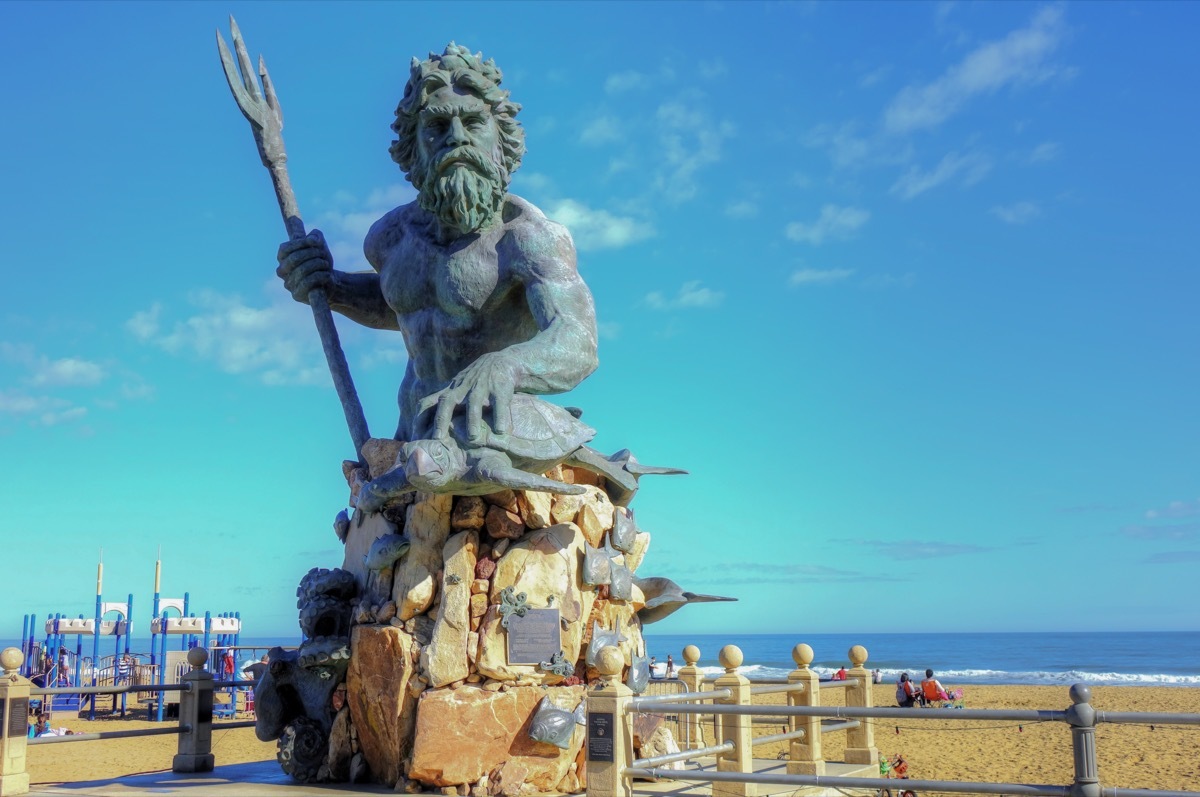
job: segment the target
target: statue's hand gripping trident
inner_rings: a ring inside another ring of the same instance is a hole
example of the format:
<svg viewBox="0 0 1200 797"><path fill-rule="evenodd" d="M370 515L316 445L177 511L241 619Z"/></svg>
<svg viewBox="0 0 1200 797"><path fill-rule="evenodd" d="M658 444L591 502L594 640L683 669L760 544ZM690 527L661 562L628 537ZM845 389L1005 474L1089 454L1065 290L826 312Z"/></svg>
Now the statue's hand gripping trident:
<svg viewBox="0 0 1200 797"><path fill-rule="evenodd" d="M287 156L281 132L283 126L281 109L263 59L259 57L258 74L262 83L261 94L248 53L236 22L231 15L230 24L237 60L237 66L218 29L217 34L218 49L228 84L241 111L250 123L263 165L269 170L288 236L292 240L305 238L306 231L299 212L286 167ZM325 292L321 287L309 291L308 298L334 384L340 399L355 449L356 459L361 460L362 447L369 437L368 426L343 353Z"/></svg>

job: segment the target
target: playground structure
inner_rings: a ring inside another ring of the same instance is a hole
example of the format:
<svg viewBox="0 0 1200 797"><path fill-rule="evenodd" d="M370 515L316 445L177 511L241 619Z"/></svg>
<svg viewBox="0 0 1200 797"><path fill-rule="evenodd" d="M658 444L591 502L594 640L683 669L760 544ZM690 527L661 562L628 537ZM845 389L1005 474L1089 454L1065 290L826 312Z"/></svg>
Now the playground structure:
<svg viewBox="0 0 1200 797"><path fill-rule="evenodd" d="M238 649L241 630L240 612L206 613L200 618L190 613L190 593L180 598L161 597L161 558L155 561L149 652L132 651L133 615L133 594L129 594L125 602L103 601L103 561L98 562L94 616L70 618L60 613L46 618L44 625L44 641L39 642L37 615L24 615L21 648L25 658L20 674L42 686L71 688L176 684L187 670L186 651L199 646L217 651ZM49 711L79 712L87 705L89 719L95 719L96 694L52 694L42 709ZM139 700L154 703L150 718L162 721L167 708L178 703L176 693L159 690ZM113 694L112 712L126 716L128 693ZM101 658L101 636L113 638L112 654ZM167 650L170 636L180 637L179 650ZM91 656L85 656L84 637L92 637ZM76 637L73 652L67 639Z"/></svg>

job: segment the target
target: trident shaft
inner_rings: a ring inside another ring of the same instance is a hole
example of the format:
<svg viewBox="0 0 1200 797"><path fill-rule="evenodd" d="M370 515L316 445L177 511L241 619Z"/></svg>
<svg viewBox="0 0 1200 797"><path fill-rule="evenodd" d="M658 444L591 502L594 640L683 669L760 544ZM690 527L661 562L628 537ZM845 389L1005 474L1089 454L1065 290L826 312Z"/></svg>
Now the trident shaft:
<svg viewBox="0 0 1200 797"><path fill-rule="evenodd" d="M231 15L230 24L237 60L237 66L218 29L217 34L218 49L228 84L241 111L250 123L263 165L269 170L288 236L293 241L306 235L286 167L287 157L281 133L283 124L281 109L263 59L259 57L258 74L262 83L261 94L248 53L236 22ZM369 438L368 426L344 355L324 289L311 290L308 299L335 387L338 394L354 445L357 459L361 460L362 447Z"/></svg>

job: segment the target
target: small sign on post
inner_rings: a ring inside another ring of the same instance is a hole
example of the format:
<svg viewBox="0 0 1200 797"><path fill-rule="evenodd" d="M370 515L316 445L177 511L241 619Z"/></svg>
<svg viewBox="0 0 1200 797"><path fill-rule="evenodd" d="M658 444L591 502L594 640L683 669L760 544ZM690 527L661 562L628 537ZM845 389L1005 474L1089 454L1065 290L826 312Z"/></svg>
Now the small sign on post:
<svg viewBox="0 0 1200 797"><path fill-rule="evenodd" d="M613 730L614 714L605 712L603 713L589 713L588 718L587 751L587 760L594 762L614 762L614 747Z"/></svg>

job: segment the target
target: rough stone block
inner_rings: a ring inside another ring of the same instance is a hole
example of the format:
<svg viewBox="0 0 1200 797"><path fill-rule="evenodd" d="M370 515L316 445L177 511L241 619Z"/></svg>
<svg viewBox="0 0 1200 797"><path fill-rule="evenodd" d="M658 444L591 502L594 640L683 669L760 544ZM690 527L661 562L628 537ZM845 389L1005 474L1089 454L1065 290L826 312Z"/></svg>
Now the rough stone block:
<svg viewBox="0 0 1200 797"><path fill-rule="evenodd" d="M428 690L422 695L417 712L417 740L413 748L409 777L435 787L477 783L498 769L500 784L506 784L513 795L525 792L551 792L562 780L577 757L585 735L583 726L577 726L570 749L563 750L552 745L533 741L528 734L530 720L541 698L547 695L555 705L566 710L573 710L583 698L583 687L516 687L503 691L491 691L470 686L454 690Z"/></svg>
<svg viewBox="0 0 1200 797"><path fill-rule="evenodd" d="M435 575L442 569L443 549L450 531L450 514L453 497L446 494L421 494L415 503L408 507L404 531L412 543L409 551L396 565L392 595L398 607L397 616L402 620L408 620L426 611L432 605L436 588Z"/></svg>
<svg viewBox="0 0 1200 797"><path fill-rule="evenodd" d="M422 651L421 659L422 667L431 686L440 687L466 678L469 673L466 648L470 625L472 602L471 586L474 573L479 540L477 531L463 531L449 538L444 548L444 566L441 590L441 598L430 644Z"/></svg>
<svg viewBox="0 0 1200 797"><path fill-rule="evenodd" d="M501 591L511 586L516 593L525 592L527 605L533 608L558 607L565 625L561 633L562 648L568 661L574 662L578 659L584 630L583 622L591 613L595 591L582 585L580 568L585 541L579 527L569 523L531 532L519 542L512 545L500 560L491 584L490 604L499 604ZM562 677L544 672L533 665L509 665L507 661L507 631L500 625L500 612L488 611L480 626L479 671L486 676L499 680L531 679L540 683L557 683Z"/></svg>
<svg viewBox="0 0 1200 797"><path fill-rule="evenodd" d="M525 530L525 524L518 513L503 508L499 506L491 506L488 511L485 518L485 523L489 536L498 539L515 539L521 537Z"/></svg>
<svg viewBox="0 0 1200 797"><path fill-rule="evenodd" d="M382 783L393 786L401 774L401 763L409 754L412 745L416 714L416 703L408 686L415 681L416 664L412 637L394 626L358 626L353 630L351 641L352 654L347 675L347 703L360 748L375 778Z"/></svg>

